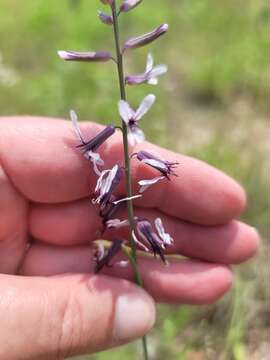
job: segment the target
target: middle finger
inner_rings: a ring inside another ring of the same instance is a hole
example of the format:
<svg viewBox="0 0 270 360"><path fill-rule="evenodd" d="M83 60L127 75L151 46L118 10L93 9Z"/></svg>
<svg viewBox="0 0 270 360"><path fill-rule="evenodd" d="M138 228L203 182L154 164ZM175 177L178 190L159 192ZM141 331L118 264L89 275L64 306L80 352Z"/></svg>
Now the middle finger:
<svg viewBox="0 0 270 360"><path fill-rule="evenodd" d="M175 242L173 246L167 250L169 253L180 254L192 258L227 264L232 264L242 262L255 254L259 241L259 237L256 230L245 224L237 221L233 221L225 225L215 226L203 226L189 223L167 215L163 214L156 210L137 208L135 210L137 216L146 218L153 222L155 218L161 217L166 231L174 238ZM97 239L103 238L111 240L120 236L127 239L129 235L128 229L120 229L116 231L108 231L101 235L102 224L95 208L88 199L83 199L72 203L53 205L35 205L31 207L29 227L31 235L36 239L44 243L62 246L66 246L86 244ZM124 212L120 218L126 218Z"/></svg>

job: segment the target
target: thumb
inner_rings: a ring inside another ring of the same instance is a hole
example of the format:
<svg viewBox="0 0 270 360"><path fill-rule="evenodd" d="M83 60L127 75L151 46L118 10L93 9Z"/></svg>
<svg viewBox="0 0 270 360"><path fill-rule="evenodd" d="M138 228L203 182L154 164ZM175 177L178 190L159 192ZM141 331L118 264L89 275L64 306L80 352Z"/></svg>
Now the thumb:
<svg viewBox="0 0 270 360"><path fill-rule="evenodd" d="M155 318L155 309L153 301L147 293L128 281L103 276L83 275L64 275L47 278L39 277L31 278L0 275L0 316L1 320L0 337L0 359L18 360L23 359L62 359L70 356L95 352L126 343L145 334L153 326Z"/></svg>

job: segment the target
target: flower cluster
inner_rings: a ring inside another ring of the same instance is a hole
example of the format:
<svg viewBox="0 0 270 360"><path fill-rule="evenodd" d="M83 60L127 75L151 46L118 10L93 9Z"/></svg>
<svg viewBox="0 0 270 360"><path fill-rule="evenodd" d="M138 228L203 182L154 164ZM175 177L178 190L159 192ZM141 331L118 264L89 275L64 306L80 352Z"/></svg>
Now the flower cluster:
<svg viewBox="0 0 270 360"><path fill-rule="evenodd" d="M123 126L108 125L93 138L87 139L83 136L76 113L72 110L70 114L76 136L79 142L77 147L93 167L94 172L97 176L97 181L92 202L98 207L100 216L105 229L118 229L124 227L130 227L130 237L129 241L117 238L113 241L109 247L104 247L101 243L95 253L96 272L100 271L106 266L112 266L112 259L127 245L133 245L142 250L160 257L163 262L167 263L165 256L166 249L173 244L173 239L165 230L161 219L157 218L153 224L148 220L133 216L133 199L142 197L142 193L155 184L166 180L170 181L172 176L177 176L175 170L178 164L175 162L162 159L151 151L146 150L130 153L124 145L128 143L131 149L146 139L140 124L142 119L155 103L156 97L153 93L145 96L137 108L133 108L126 99L125 87L129 85L137 85L144 84L157 85L159 77L167 72L167 65L154 65L153 55L149 52L145 71L139 74L125 74L123 67L123 58L126 52L150 44L168 31L168 24L162 24L148 33L126 40L121 48L119 44L118 20L120 16L136 8L143 0L123 0L118 9L115 0L100 0L111 9L111 14L98 10L98 17L103 24L113 27L116 45L116 56L107 51L59 51L58 56L65 61L98 62L106 62L113 61L117 64L121 93L121 99L118 103L118 109ZM123 144L125 151L125 162L116 164L110 169L105 169L105 163L99 150L103 143L115 134L117 128L123 131ZM130 161L137 161L158 173L149 179L143 179L138 182L139 194L132 195ZM116 218L120 208L128 211L128 218L123 220ZM119 196L121 183L125 178L127 192L124 198ZM119 264L127 264L122 260Z"/></svg>

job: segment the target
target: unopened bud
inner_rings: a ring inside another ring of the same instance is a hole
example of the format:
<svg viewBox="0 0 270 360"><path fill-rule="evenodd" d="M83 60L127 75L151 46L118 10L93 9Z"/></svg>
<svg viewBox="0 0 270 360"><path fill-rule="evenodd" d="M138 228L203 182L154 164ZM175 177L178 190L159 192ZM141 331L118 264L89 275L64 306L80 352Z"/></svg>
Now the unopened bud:
<svg viewBox="0 0 270 360"><path fill-rule="evenodd" d="M102 23L109 25L112 25L113 23L113 17L109 15L107 15L107 14L100 11L98 11L98 16Z"/></svg>
<svg viewBox="0 0 270 360"><path fill-rule="evenodd" d="M120 7L120 11L123 12L127 12L132 9L139 5L142 1L143 0L124 0L121 5Z"/></svg>
<svg viewBox="0 0 270 360"><path fill-rule="evenodd" d="M58 51L58 54L61 59L68 61L72 61L91 62L104 62L108 61L112 59L112 57L111 53L107 52L101 52L103 51L97 52L84 52L64 51Z"/></svg>
<svg viewBox="0 0 270 360"><path fill-rule="evenodd" d="M138 37L132 38L127 41L124 46L125 49L132 49L136 48L141 47L150 43L154 41L161 36L166 33L168 29L168 25L167 24L163 24L151 32Z"/></svg>

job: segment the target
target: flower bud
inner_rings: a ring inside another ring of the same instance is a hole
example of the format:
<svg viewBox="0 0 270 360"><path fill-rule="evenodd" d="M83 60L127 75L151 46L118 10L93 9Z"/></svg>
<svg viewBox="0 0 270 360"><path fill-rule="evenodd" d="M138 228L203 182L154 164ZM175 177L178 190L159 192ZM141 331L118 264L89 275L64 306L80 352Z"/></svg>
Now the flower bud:
<svg viewBox="0 0 270 360"><path fill-rule="evenodd" d="M106 5L110 5L111 6L112 5L114 0L101 0L102 3Z"/></svg>
<svg viewBox="0 0 270 360"><path fill-rule="evenodd" d="M112 25L113 23L113 17L109 15L106 14L106 13L99 11L98 12L98 16L102 23L103 23L107 25Z"/></svg>
<svg viewBox="0 0 270 360"><path fill-rule="evenodd" d="M168 25L166 24L162 24L151 32L138 37L132 38L127 41L124 46L125 49L132 49L141 47L148 44L152 42L167 32L168 28Z"/></svg>
<svg viewBox="0 0 270 360"><path fill-rule="evenodd" d="M120 11L123 12L127 12L131 10L137 6L143 1L141 0L124 0L120 7Z"/></svg>
<svg viewBox="0 0 270 360"><path fill-rule="evenodd" d="M155 169L157 170L165 177L169 180L171 175L177 176L177 175L174 171L178 164L178 162L172 162L165 160L163 160L150 153L146 151L142 150L137 153L137 159L143 163L150 166Z"/></svg>
<svg viewBox="0 0 270 360"><path fill-rule="evenodd" d="M58 51L58 54L61 59L68 61L72 61L91 62L106 62L112 59L112 54L108 52L98 51L100 52L84 52L64 51Z"/></svg>
<svg viewBox="0 0 270 360"><path fill-rule="evenodd" d="M102 244L101 243L94 253L95 269L95 273L99 273L104 267L112 267L111 262L114 257L121 251L123 245L124 245L125 241L123 240L115 239L117 240L114 240L109 248L105 249L104 245Z"/></svg>
<svg viewBox="0 0 270 360"><path fill-rule="evenodd" d="M105 129L104 129L88 142L84 142L81 144L77 146L77 147L82 149L85 154L90 151L94 152L95 151L110 137L115 133L115 127L112 125L107 125Z"/></svg>

